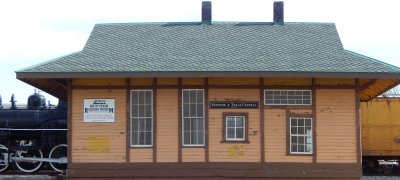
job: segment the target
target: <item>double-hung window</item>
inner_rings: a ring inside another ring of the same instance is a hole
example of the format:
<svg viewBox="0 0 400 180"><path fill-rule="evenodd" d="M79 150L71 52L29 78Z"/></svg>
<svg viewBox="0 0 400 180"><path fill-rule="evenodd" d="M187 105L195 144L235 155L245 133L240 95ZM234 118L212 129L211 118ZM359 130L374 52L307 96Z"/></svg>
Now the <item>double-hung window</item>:
<svg viewBox="0 0 400 180"><path fill-rule="evenodd" d="M201 88L200 90L196 89L183 89L182 92L182 138L183 146L204 146L204 133L205 129L204 120L204 92Z"/></svg>
<svg viewBox="0 0 400 180"><path fill-rule="evenodd" d="M312 139L312 119L310 118L301 118L291 117L290 120L290 153L293 154L312 154L312 148L313 144Z"/></svg>
<svg viewBox="0 0 400 180"><path fill-rule="evenodd" d="M131 147L147 147L152 146L153 142L153 94L152 90L131 90L131 118L130 122L131 132Z"/></svg>

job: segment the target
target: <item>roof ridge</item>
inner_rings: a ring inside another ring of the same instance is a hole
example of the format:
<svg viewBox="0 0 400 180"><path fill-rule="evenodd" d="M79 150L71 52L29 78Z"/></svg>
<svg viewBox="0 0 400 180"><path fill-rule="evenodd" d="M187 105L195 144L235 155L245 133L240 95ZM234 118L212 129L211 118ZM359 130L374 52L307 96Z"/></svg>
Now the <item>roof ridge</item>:
<svg viewBox="0 0 400 180"><path fill-rule="evenodd" d="M171 24L194 25L202 25L201 21L183 21L179 22L180 21L176 22L135 22L115 23L98 23L94 25L101 25L99 26L106 25L152 25L166 25ZM261 21L212 21L211 25L214 24L229 24L249 23L261 24L259 25L267 24L267 25L272 23L273 24L275 22ZM285 22L284 25L287 24L291 25L294 24L330 24L335 25L335 23L333 22ZM211 24L206 24L209 25Z"/></svg>
<svg viewBox="0 0 400 180"><path fill-rule="evenodd" d="M381 61L371 57L360 54L353 51L352 51L345 49L344 48L344 52L357 56L364 57L362 58L370 59L370 60L378 63L384 65L394 68L400 71L400 67L398 67L394 65Z"/></svg>
<svg viewBox="0 0 400 180"><path fill-rule="evenodd" d="M77 51L63 55L49 60L36 64L35 64L31 66L29 66L25 68L18 70L14 71L17 73L17 72L21 72L25 71L29 69L32 69L39 66L53 62L65 57L72 55L77 54L83 51L81 50L79 51Z"/></svg>

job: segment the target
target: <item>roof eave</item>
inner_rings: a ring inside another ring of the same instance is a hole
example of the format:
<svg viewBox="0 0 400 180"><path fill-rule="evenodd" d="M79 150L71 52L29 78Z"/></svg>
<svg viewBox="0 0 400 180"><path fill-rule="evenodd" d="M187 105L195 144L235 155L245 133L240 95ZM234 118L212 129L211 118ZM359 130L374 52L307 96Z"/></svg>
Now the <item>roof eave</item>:
<svg viewBox="0 0 400 180"><path fill-rule="evenodd" d="M328 78L360 78L383 79L400 79L400 73L376 73L354 72L242 72L237 72L16 72L17 79L22 79L41 78L45 79L50 78L114 78L137 77L305 77Z"/></svg>

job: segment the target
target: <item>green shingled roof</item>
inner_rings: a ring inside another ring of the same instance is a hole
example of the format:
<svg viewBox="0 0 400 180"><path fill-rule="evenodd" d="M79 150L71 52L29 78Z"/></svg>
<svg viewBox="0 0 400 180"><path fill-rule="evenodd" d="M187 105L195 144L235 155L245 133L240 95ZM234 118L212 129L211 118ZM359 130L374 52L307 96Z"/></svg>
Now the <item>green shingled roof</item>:
<svg viewBox="0 0 400 180"><path fill-rule="evenodd" d="M274 25L270 23L218 23L214 22L210 25L198 23L140 23L118 24L96 24L83 50L72 54L68 55L18 71L17 73L110 73L123 72L127 73L176 72L282 72L325 73L400 73L400 68L390 65L368 57L344 50L334 23L286 23L282 25Z"/></svg>

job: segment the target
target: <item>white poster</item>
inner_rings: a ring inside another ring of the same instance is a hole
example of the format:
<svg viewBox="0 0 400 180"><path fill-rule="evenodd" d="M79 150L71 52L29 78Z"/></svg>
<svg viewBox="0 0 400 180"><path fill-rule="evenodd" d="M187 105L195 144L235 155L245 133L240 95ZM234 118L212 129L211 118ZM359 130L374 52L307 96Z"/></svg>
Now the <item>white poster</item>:
<svg viewBox="0 0 400 180"><path fill-rule="evenodd" d="M115 106L115 100L113 99L84 99L84 110L83 108L84 116L84 122L114 122Z"/></svg>

